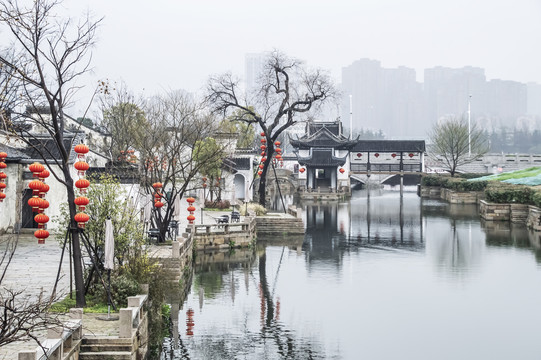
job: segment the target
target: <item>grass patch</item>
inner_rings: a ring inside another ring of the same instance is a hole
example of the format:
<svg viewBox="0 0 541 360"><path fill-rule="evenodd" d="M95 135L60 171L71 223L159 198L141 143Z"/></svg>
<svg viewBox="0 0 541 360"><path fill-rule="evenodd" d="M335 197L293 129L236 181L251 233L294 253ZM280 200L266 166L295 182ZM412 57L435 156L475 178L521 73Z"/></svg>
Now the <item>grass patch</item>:
<svg viewBox="0 0 541 360"><path fill-rule="evenodd" d="M73 294L73 298L71 300L68 294L68 296L59 302L55 303L51 306L50 311L54 313L67 313L72 308L76 308L76 303L75 294ZM106 303L95 302L91 299L87 299L87 306L83 308L83 313L108 313L108 307ZM114 312L112 308L111 307L111 312Z"/></svg>
<svg viewBox="0 0 541 360"><path fill-rule="evenodd" d="M487 176L479 178L468 180L471 181L488 180L503 181L501 182L509 181L513 181L513 183L520 183L512 180L519 180L523 179L526 185L528 183L527 178L541 177L541 167L532 167L526 169L509 172ZM532 183L527 185L533 185Z"/></svg>

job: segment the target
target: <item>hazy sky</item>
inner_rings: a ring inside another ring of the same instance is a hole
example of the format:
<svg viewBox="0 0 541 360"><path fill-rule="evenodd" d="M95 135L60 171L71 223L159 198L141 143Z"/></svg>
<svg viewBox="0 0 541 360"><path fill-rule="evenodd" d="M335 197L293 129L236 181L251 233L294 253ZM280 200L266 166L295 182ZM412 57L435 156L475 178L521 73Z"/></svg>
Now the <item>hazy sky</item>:
<svg viewBox="0 0 541 360"><path fill-rule="evenodd" d="M203 87L209 75L229 71L244 76L244 57L246 53L267 51L276 48L291 56L305 60L309 65L328 69L336 80L340 80L341 68L360 58L380 59L383 67L407 66L416 69L418 80L422 81L423 69L439 65L450 67L475 66L484 68L488 79L498 78L508 80L541 82L541 0L337 0L333 1L309 0L206 0L66 0L63 5L74 18L87 9L96 17L104 17L93 59L94 69L93 79L87 81L90 87L97 78L123 79L135 93L153 94L162 90L181 88L190 91L198 91Z"/></svg>

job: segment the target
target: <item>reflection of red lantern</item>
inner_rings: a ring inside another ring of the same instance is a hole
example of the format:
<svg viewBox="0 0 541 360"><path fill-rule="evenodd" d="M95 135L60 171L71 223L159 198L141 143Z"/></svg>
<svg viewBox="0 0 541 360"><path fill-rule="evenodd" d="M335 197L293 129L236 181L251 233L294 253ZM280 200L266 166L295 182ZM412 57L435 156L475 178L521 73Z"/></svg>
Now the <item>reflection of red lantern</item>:
<svg viewBox="0 0 541 360"><path fill-rule="evenodd" d="M300 168L299 171L300 173L304 173L305 172L305 168Z"/></svg>
<svg viewBox="0 0 541 360"><path fill-rule="evenodd" d="M413 153L409 153L408 157L409 156L411 158L415 155Z"/></svg>
<svg viewBox="0 0 541 360"><path fill-rule="evenodd" d="M340 167L339 172L343 174L345 171L345 169L341 168Z"/></svg>
<svg viewBox="0 0 541 360"><path fill-rule="evenodd" d="M377 159L379 157L379 153L375 153L374 155Z"/></svg>
<svg viewBox="0 0 541 360"><path fill-rule="evenodd" d="M41 229L39 229L34 232L34 236L38 239L38 244L44 244L47 237L49 237L49 233L47 230Z"/></svg>
<svg viewBox="0 0 541 360"><path fill-rule="evenodd" d="M89 203L89 199L86 197L82 196L75 198L74 203L78 206L79 210L80 211L84 211L86 207Z"/></svg>
<svg viewBox="0 0 541 360"><path fill-rule="evenodd" d="M397 155L394 153L391 154L392 158L395 158Z"/></svg>
<svg viewBox="0 0 541 360"><path fill-rule="evenodd" d="M74 217L74 220L78 223L78 227L84 229L85 227L86 222L88 222L90 218L87 214L80 212L81 213L77 213Z"/></svg>

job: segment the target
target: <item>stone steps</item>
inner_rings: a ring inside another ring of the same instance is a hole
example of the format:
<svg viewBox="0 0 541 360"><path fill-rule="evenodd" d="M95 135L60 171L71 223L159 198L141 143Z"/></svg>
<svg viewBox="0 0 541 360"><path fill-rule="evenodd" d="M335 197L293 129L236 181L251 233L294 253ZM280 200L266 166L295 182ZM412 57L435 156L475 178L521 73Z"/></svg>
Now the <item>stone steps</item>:
<svg viewBox="0 0 541 360"><path fill-rule="evenodd" d="M131 352L132 345L130 344L90 344L88 345L81 345L81 352L102 352L100 353L107 352Z"/></svg>
<svg viewBox="0 0 541 360"><path fill-rule="evenodd" d="M105 352L83 352L79 353L79 360L93 360L97 359L101 360L105 359L110 360L131 360L132 356L131 352L123 352L107 351Z"/></svg>
<svg viewBox="0 0 541 360"><path fill-rule="evenodd" d="M305 232L303 223L301 219L292 217L273 217L270 216L266 217L260 217L256 218L256 228L258 235L271 235L273 234L290 235L304 234Z"/></svg>

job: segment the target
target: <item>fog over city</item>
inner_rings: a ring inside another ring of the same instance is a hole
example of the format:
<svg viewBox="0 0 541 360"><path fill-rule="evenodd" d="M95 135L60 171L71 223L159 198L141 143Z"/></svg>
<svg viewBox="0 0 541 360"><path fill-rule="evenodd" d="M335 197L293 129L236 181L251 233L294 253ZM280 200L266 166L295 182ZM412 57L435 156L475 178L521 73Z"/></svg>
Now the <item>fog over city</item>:
<svg viewBox="0 0 541 360"><path fill-rule="evenodd" d="M244 78L246 55L278 49L288 55L305 61L309 66L327 69L337 84L346 83L348 79L342 79L342 70L360 59L373 59L384 69L395 69L402 66L414 71L415 80L422 86L426 69L441 67L458 69L469 66L482 70L486 81L498 79L523 83L534 82L541 84L541 52L538 46L541 41L541 2L534 0L507 1L503 0L457 1L448 2L425 0L348 1L296 0L253 1L243 0L219 1L147 1L67 0L63 4L67 14L75 18L88 9L95 18L104 17L93 53L93 74L84 78L86 89L80 92L80 100L71 111L77 117L98 79L123 80L134 93L146 96L173 89L182 89L192 92L201 91L210 75L229 71ZM479 94L472 94L473 111L488 106L485 99L479 100ZM348 115L347 105L342 104L340 111L343 118ZM375 105L366 103L365 118ZM467 95L464 95L464 112L467 106Z"/></svg>

